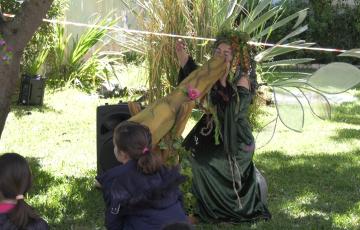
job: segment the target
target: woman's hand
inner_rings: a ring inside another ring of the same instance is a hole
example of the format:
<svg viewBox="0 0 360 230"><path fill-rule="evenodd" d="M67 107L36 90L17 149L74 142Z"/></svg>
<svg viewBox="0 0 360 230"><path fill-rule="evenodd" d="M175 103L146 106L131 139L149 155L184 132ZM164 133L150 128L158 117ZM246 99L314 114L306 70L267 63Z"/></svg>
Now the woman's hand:
<svg viewBox="0 0 360 230"><path fill-rule="evenodd" d="M176 53L180 66L183 68L186 64L189 58L189 56L187 52L186 51L186 46L185 42L181 39L178 39L176 42Z"/></svg>
<svg viewBox="0 0 360 230"><path fill-rule="evenodd" d="M250 81L248 77L247 76L243 76L238 80L237 85L237 86L241 86L246 88L249 89L250 89Z"/></svg>

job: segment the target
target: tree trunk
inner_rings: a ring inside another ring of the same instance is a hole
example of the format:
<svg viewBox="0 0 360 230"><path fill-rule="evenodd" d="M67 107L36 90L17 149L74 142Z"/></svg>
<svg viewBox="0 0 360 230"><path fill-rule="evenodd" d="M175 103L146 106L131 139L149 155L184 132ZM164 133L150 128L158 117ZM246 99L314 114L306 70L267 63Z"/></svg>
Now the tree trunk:
<svg viewBox="0 0 360 230"><path fill-rule="evenodd" d="M27 44L42 22L42 20L46 15L53 1L54 0L28 0L23 3L19 12L12 20L8 21L0 20L0 33L4 40L7 48L10 48L13 55L9 62L5 62L0 59L0 139L4 128L7 116L10 110L11 98L15 90L16 83L19 79L20 62L22 54Z"/></svg>

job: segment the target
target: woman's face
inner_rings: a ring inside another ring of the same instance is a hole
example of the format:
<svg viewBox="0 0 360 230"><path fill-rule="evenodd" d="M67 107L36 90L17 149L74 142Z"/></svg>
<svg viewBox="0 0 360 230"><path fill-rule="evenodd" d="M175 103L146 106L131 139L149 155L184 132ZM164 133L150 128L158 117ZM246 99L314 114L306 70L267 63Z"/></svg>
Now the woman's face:
<svg viewBox="0 0 360 230"><path fill-rule="evenodd" d="M220 43L216 49L215 48L214 56L224 56L227 63L231 63L233 56L231 46L225 43Z"/></svg>

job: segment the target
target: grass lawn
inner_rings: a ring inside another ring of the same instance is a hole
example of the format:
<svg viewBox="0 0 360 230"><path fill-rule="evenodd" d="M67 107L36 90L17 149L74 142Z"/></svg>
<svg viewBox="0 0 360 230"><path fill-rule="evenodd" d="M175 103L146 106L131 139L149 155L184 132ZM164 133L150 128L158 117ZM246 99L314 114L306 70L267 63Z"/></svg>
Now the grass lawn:
<svg viewBox="0 0 360 230"><path fill-rule="evenodd" d="M357 94L358 100L354 102L341 104L333 109L332 120L324 121L306 116L304 133L297 133L280 126L272 142L257 151L254 161L267 179L269 188L269 208L273 216L272 221L253 224L240 224L200 225L195 229L355 229L360 229L360 94L358 90ZM101 193L93 187L93 179L96 174L96 106L108 103L112 104L117 103L117 99L99 99L95 96L90 96L73 89L46 93L44 107L33 107L13 106L0 141L0 152L16 152L26 156L30 163L35 177L34 186L27 199L51 225L51 229L103 229L103 211L104 207Z"/></svg>

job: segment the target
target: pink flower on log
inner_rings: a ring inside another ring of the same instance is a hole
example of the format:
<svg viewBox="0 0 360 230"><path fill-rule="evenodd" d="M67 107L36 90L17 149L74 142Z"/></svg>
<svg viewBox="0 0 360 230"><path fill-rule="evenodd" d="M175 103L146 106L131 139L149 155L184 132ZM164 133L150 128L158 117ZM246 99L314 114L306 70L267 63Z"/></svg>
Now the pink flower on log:
<svg viewBox="0 0 360 230"><path fill-rule="evenodd" d="M190 100L196 100L199 96L200 98L200 94L201 94L199 90L189 85L187 89L187 93Z"/></svg>

